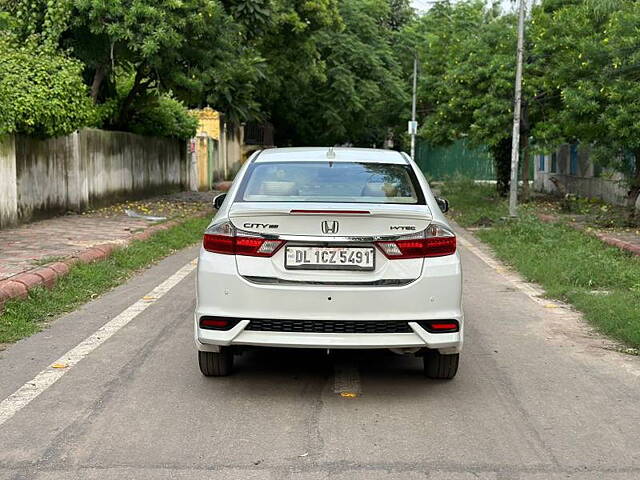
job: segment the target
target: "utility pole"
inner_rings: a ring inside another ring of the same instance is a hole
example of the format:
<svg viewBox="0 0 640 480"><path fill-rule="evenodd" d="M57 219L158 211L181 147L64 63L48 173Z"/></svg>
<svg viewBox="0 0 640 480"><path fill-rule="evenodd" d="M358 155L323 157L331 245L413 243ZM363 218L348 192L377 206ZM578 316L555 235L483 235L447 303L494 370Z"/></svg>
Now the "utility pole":
<svg viewBox="0 0 640 480"><path fill-rule="evenodd" d="M511 173L510 178L509 211L509 217L517 217L517 200L520 135L521 99L522 76L523 62L524 40L525 0L519 0L518 30L517 49L517 62L516 69L515 90L514 111L512 141Z"/></svg>
<svg viewBox="0 0 640 480"><path fill-rule="evenodd" d="M415 146L417 130L416 111L417 82L417 68L418 60L417 53L414 57L413 76L413 82L412 105L412 115L408 130L411 138L411 159L415 161Z"/></svg>

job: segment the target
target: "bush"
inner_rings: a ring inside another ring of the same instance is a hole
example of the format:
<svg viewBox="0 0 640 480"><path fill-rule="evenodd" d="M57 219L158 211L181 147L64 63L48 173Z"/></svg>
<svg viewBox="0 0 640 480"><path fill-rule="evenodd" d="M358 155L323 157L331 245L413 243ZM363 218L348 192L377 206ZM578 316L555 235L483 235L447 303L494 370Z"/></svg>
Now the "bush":
<svg viewBox="0 0 640 480"><path fill-rule="evenodd" d="M82 78L82 64L61 54L49 51L29 41L19 45L10 38L1 38L0 43L0 134L19 133L47 137L65 135L81 127L95 124L95 111Z"/></svg>
<svg viewBox="0 0 640 480"><path fill-rule="evenodd" d="M129 125L132 132L144 135L168 137L183 139L189 138L195 136L198 124L198 120L190 114L184 105L179 101L168 95L162 95L155 97L147 98L147 101L137 109Z"/></svg>

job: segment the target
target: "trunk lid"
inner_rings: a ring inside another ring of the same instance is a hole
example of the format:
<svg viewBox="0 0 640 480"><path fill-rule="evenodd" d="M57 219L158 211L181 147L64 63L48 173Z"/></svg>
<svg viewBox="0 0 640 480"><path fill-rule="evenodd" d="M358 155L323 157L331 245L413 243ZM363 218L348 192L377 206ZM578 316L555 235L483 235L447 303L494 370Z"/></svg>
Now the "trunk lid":
<svg viewBox="0 0 640 480"><path fill-rule="evenodd" d="M366 237L384 237L409 234L425 230L433 217L427 205L344 203L337 204L305 203L239 202L232 205L229 214L230 221L237 229L262 234L287 236L287 244L272 257L266 258L243 256L235 256L239 274L249 279L274 282L300 282L336 284L350 283L376 285L391 285L413 280L419 277L422 271L423 259L388 260L378 248L374 247L375 267L372 271L287 269L285 265L286 246L326 246L339 245L373 247L373 243Z"/></svg>
<svg viewBox="0 0 640 480"><path fill-rule="evenodd" d="M424 230L429 224L432 218L429 208L424 205L343 203L343 204L291 203L285 206L281 203L263 202L240 202L233 204L229 213L230 220L235 227L241 230L264 234L311 236L334 237L360 237L401 235Z"/></svg>

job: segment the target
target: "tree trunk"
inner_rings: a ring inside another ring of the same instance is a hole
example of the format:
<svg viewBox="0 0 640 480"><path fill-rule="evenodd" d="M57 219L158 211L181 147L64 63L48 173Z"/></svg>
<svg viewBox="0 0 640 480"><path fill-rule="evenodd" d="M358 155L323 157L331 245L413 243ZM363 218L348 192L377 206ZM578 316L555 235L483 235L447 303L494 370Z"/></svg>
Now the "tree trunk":
<svg viewBox="0 0 640 480"><path fill-rule="evenodd" d="M490 151L493 157L496 175L496 189L500 196L505 197L509 191L511 163L511 146L512 138L508 137L490 148Z"/></svg>
<svg viewBox="0 0 640 480"><path fill-rule="evenodd" d="M91 97L95 105L97 103L103 82L106 77L108 70L108 65L102 64L97 67L93 77L91 88Z"/></svg>
<svg viewBox="0 0 640 480"><path fill-rule="evenodd" d="M521 149L523 158L522 161L522 167L521 176L523 183L522 197L522 201L525 202L529 201L530 196L529 179L529 169L530 161L529 142L528 133L525 131L521 137Z"/></svg>
<svg viewBox="0 0 640 480"><path fill-rule="evenodd" d="M148 83L144 85L142 81L144 77L143 68L139 67L136 73L132 87L120 105L120 110L118 116L117 127L125 127L129 120L131 107L137 95L143 91L148 85Z"/></svg>
<svg viewBox="0 0 640 480"><path fill-rule="evenodd" d="M530 160L529 147L529 140L530 124L528 114L528 101L523 97L520 127L520 147L522 155L521 170L521 178L523 182L522 199L523 202L527 202L530 196L529 181L529 164Z"/></svg>
<svg viewBox="0 0 640 480"><path fill-rule="evenodd" d="M635 159L635 171L631 180L630 185L630 189L628 193L627 201L629 206L636 216L640 211L635 209L640 192L640 149L636 149L633 151Z"/></svg>

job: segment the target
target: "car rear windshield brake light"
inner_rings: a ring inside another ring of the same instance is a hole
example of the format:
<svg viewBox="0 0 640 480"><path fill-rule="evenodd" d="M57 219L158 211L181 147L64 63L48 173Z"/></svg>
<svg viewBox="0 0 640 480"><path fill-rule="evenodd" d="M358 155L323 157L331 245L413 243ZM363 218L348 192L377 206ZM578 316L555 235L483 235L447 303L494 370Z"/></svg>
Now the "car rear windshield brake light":
<svg viewBox="0 0 640 480"><path fill-rule="evenodd" d="M290 211L290 214L326 214L347 215L370 214L370 211L366 210L307 210L295 209Z"/></svg>
<svg viewBox="0 0 640 480"><path fill-rule="evenodd" d="M388 259L402 259L436 257L445 256L454 254L456 250L456 235L448 228L433 222L427 229L420 233L402 237L392 241L379 241L375 243L385 255Z"/></svg>
<svg viewBox="0 0 640 480"><path fill-rule="evenodd" d="M211 227L204 233L203 244L205 250L215 253L234 255L265 257L269 257L273 256L285 241L269 239L253 235L246 235L239 232L229 222L225 222Z"/></svg>

